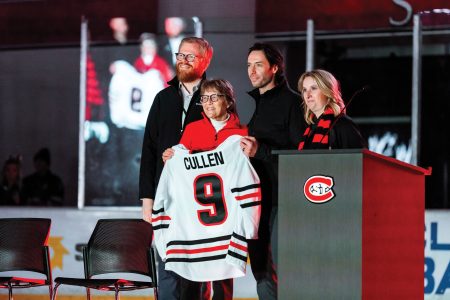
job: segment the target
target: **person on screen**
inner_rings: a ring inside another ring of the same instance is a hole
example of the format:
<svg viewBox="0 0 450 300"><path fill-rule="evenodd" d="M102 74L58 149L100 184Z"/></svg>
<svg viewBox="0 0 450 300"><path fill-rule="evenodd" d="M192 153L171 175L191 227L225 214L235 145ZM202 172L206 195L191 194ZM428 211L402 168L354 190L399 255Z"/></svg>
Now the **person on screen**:
<svg viewBox="0 0 450 300"><path fill-rule="evenodd" d="M129 28L128 25L126 18L122 17L115 17L110 19L109 25L113 33L113 36L116 41L120 44L126 44L127 42L127 36Z"/></svg>
<svg viewBox="0 0 450 300"><path fill-rule="evenodd" d="M6 205L13 206L22 204L21 185L21 160L20 156L10 156L5 162L3 166L1 182L0 197L0 205Z"/></svg>
<svg viewBox="0 0 450 300"><path fill-rule="evenodd" d="M169 65L162 57L158 55L157 50L157 45L155 35L150 33L142 33L140 37L140 56L135 60L134 65L135 69L140 73L145 73L151 70L155 70L159 71L164 81L165 85L164 87L167 87L167 83L174 75Z"/></svg>
<svg viewBox="0 0 450 300"><path fill-rule="evenodd" d="M178 50L181 42L184 37L183 33L186 27L186 24L184 19L180 17L170 17L165 19L164 26L166 35L163 44L164 45L163 50L163 57L174 66L176 65L176 59L175 54Z"/></svg>
<svg viewBox="0 0 450 300"><path fill-rule="evenodd" d="M145 221L150 222L156 189L164 164L162 158L163 151L173 145L178 144L185 126L192 122L202 119L199 88L201 83L206 77L205 72L209 65L213 55L213 49L209 42L202 38L188 37L182 40L176 58L176 76L168 82L169 86L158 93L154 100L146 123L142 148L139 184L139 197L142 201L142 214ZM164 264L158 255L158 261L159 293L160 299L195 299L192 294L200 293L199 289L192 291L197 285L182 278L173 272L165 270Z"/></svg>
<svg viewBox="0 0 450 300"><path fill-rule="evenodd" d="M334 149L365 148L365 143L357 127L351 119L346 115L344 102L342 98L339 83L336 79L330 72L319 69L310 71L306 72L301 75L298 82L298 90L301 94L305 120L309 126L305 130L298 147L299 150L308 149Z"/></svg>

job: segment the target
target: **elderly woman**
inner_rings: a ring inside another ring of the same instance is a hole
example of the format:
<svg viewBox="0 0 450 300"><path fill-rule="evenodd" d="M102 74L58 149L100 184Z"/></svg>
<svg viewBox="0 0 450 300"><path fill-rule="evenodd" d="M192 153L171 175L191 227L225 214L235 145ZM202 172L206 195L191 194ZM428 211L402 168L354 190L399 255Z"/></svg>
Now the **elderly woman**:
<svg viewBox="0 0 450 300"><path fill-rule="evenodd" d="M236 109L236 104L233 89L231 85L228 81L221 79L214 79L212 80L205 80L200 87L200 102L203 108L203 119L192 123L188 124L183 133L180 143L193 152L198 152L211 150L215 148L232 135L239 135L244 136L248 135L247 127L240 124ZM213 286L214 294L212 299L222 299L231 300L233 293L233 279L227 279L213 282ZM163 162L172 157L174 153L173 148L167 148L163 154ZM204 298L209 298L210 291L209 282L203 286Z"/></svg>
<svg viewBox="0 0 450 300"><path fill-rule="evenodd" d="M221 79L215 79L211 80L205 80L202 84L200 90L200 101L203 108L203 119L187 125L180 141L186 148L194 152L206 151L214 149L231 135L240 135L244 136L248 134L246 126L240 124L236 109L236 105L232 86L228 81ZM170 148L163 153L163 160L165 161L173 156L173 150Z"/></svg>
<svg viewBox="0 0 450 300"><path fill-rule="evenodd" d="M344 102L342 98L339 84L335 77L330 73L324 70L317 69L303 73L298 82L298 89L301 94L305 113L304 116L308 126L303 135L298 148L299 150L308 149L334 149L365 148L365 143L361 135L353 121L346 115Z"/></svg>
<svg viewBox="0 0 450 300"><path fill-rule="evenodd" d="M192 123L187 126L182 136L180 143L190 150L197 151L205 151L214 149L228 137L235 134L240 135L247 135L247 128L240 123L236 110L236 106L233 89L231 85L228 81L219 79L204 81L201 87L201 94L200 99L203 109L203 119Z"/></svg>

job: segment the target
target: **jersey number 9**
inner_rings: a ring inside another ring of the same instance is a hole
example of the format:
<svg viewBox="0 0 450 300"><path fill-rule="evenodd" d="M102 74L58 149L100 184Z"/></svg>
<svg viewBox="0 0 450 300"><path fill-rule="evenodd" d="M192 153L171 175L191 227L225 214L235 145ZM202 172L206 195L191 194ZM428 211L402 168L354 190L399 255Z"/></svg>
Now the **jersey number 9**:
<svg viewBox="0 0 450 300"><path fill-rule="evenodd" d="M199 175L194 181L194 188L195 200L201 205L207 207L207 209L197 210L197 215L201 223L206 226L219 225L225 222L228 213L223 192L223 185L221 177L219 175L211 173L210 174Z"/></svg>

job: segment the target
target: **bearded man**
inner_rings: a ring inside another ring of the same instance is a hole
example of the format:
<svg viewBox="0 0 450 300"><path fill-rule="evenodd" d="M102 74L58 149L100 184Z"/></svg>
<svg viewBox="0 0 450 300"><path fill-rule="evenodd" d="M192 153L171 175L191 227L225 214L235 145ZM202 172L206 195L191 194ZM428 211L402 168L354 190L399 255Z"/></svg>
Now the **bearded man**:
<svg viewBox="0 0 450 300"><path fill-rule="evenodd" d="M139 190L139 196L142 201L143 220L150 222L156 189L164 164L162 158L163 151L179 143L183 130L187 124L202 119L199 89L202 81L206 78L205 72L209 65L213 54L213 48L204 38L188 37L182 40L176 58L176 76L168 83L168 87L159 92L156 96L148 116L143 141L140 171ZM178 299L196 299L200 291L191 289L197 289L198 284L193 284L170 271L166 271L163 263L158 256L159 300Z"/></svg>

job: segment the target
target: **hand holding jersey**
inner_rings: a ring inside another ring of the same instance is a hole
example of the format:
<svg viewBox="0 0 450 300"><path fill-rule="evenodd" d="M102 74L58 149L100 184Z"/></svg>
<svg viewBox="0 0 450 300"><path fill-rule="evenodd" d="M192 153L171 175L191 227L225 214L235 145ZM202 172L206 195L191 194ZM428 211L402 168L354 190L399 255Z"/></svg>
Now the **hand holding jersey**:
<svg viewBox="0 0 450 300"><path fill-rule="evenodd" d="M162 159L164 163L174 155L174 150L172 148L168 148L163 152L162 157Z"/></svg>
<svg viewBox="0 0 450 300"><path fill-rule="evenodd" d="M245 155L249 157L254 157L256 153L259 146L259 144L255 137L249 136L245 136L241 138L240 145Z"/></svg>

